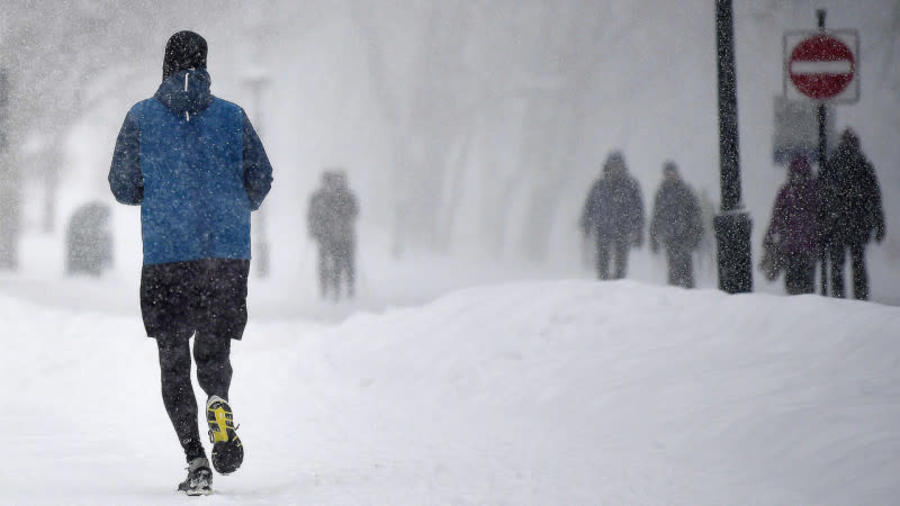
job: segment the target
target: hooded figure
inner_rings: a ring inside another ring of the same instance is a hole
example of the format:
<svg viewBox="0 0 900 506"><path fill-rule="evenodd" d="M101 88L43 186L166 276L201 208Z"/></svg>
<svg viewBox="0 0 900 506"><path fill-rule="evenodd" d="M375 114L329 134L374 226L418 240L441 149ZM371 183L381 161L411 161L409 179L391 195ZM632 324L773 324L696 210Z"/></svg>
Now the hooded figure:
<svg viewBox="0 0 900 506"><path fill-rule="evenodd" d="M207 41L192 31L174 33L167 43L163 63L163 81L153 96L134 105L128 112L117 139L109 175L110 189L120 203L141 206L143 261L140 296L143 320L147 335L157 340L164 403L188 462L188 477L178 488L190 495L209 494L212 474L198 431L198 409L190 379L191 357L189 338L195 337L193 351L200 386L208 396L205 415L212 443L212 467L223 473L235 471L243 459L243 447L236 433L228 397L231 380L230 342L241 338L247 319L246 300L250 255L250 212L259 208L271 187L272 169L261 142L242 108L210 94L211 79L206 70Z"/></svg>
<svg viewBox="0 0 900 506"><path fill-rule="evenodd" d="M310 199L307 219L308 231L311 237L319 243L319 264L320 296L325 299L330 293L336 299L340 297L342 280L347 279L347 295L352 298L355 288L355 222L359 213L357 198L348 186L346 175L342 170L329 170L322 173L322 187L315 191Z"/></svg>
<svg viewBox="0 0 900 506"><path fill-rule="evenodd" d="M703 229L699 201L689 186L683 181L674 162L668 161L663 166L663 180L656 194L650 228L651 251L657 253L661 242L666 249L668 269L668 284L690 288L694 287L693 269L691 255L698 245L703 235Z"/></svg>
<svg viewBox="0 0 900 506"><path fill-rule="evenodd" d="M643 240L644 216L642 195L638 182L629 174L622 155L616 150L608 156L603 169L603 177L595 181L586 200L580 221L581 228L585 237L594 236L596 243L598 279L609 279L610 249L614 255L614 270L612 279L620 279L626 276L628 255L630 246L641 247Z"/></svg>
<svg viewBox="0 0 900 506"><path fill-rule="evenodd" d="M841 139L834 153L819 174L818 183L822 205L819 218L822 226L822 242L826 257L831 263L832 296L844 298L844 284L843 273L847 250L850 250L853 273L854 298L865 300L869 294L868 281L865 263L865 247L873 238L880 243L885 237L885 220L882 207L880 187L873 167L861 150L858 137L849 127L842 134Z"/></svg>
<svg viewBox="0 0 900 506"><path fill-rule="evenodd" d="M785 285L788 294L798 294L813 293L816 256L818 250L819 230L818 218L819 200L816 183L813 179L810 165L806 157L797 157L791 161L788 172L788 180L781 188L775 200L770 224L764 239L764 247L773 255L777 256L776 265L785 269Z"/></svg>

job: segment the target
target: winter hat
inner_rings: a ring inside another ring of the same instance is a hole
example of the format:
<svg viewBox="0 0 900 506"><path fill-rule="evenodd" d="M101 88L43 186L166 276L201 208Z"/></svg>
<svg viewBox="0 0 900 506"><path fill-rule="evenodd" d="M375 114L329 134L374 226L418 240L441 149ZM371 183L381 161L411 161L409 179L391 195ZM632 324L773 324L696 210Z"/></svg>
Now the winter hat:
<svg viewBox="0 0 900 506"><path fill-rule="evenodd" d="M809 179L812 175L811 166L808 160L805 156L796 156L791 161L789 167L789 172L792 177L802 179Z"/></svg>
<svg viewBox="0 0 900 506"><path fill-rule="evenodd" d="M166 45L163 66L163 81L178 71L192 68L205 69L207 58L207 41L197 33L185 30L176 33L170 37Z"/></svg>
<svg viewBox="0 0 900 506"><path fill-rule="evenodd" d="M666 160L663 165L663 173L670 173L674 175L678 175L678 169L676 163L670 160Z"/></svg>

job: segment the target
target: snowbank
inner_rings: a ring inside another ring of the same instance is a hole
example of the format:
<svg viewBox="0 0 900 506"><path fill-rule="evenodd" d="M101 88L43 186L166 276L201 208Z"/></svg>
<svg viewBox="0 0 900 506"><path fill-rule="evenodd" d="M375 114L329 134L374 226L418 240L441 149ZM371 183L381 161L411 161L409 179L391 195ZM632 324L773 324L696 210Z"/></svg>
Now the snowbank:
<svg viewBox="0 0 900 506"><path fill-rule="evenodd" d="M895 341L900 325L900 308L817 297L729 296L713 291L690 291L625 282L556 281L489 286L456 292L425 306L355 315L334 328L297 320L252 322L243 341L235 346L235 380L231 395L248 453L244 468L231 477L216 477L211 504L884 504L899 496L900 350ZM140 321L126 316L48 309L2 296L0 314L9 332L2 364L4 391L0 441L7 454L0 464L0 503L157 504L184 503L173 488L183 475L180 452L159 399L154 342L141 338Z"/></svg>

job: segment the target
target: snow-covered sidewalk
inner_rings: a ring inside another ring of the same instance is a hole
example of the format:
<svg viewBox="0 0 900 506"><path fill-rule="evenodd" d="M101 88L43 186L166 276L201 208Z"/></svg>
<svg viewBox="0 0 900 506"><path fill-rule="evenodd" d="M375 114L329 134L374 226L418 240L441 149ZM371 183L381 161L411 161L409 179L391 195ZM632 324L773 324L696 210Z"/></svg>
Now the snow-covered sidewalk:
<svg viewBox="0 0 900 506"><path fill-rule="evenodd" d="M900 345L900 308L811 296L725 295L715 291L687 291L628 282L557 281L506 284L458 291L422 307L389 310L381 314L358 313L336 327L299 320L253 320L232 354L236 374L230 395L248 455L240 472L214 480L215 495L200 499L181 497L173 490L184 474L180 450L160 402L155 344L143 336L139 319L129 315L50 308L6 296L0 297L0 314L5 330L2 377L0 504L181 504L192 501L217 504L888 504L900 495Z"/></svg>

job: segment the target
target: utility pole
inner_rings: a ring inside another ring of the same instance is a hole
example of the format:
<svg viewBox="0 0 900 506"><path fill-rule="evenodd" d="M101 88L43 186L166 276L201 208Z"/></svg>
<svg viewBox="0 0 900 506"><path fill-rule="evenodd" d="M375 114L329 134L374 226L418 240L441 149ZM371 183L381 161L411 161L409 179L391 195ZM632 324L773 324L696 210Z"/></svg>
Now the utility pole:
<svg viewBox="0 0 900 506"><path fill-rule="evenodd" d="M827 115L827 109L824 101L819 101L817 113L818 125L818 171L821 172L824 168L827 161L827 135L826 131ZM828 256L826 248L822 247L820 254L821 278L821 293L824 297L828 295ZM816 11L818 22L818 28L820 32L824 33L825 29L825 21L826 13L825 9L819 9Z"/></svg>
<svg viewBox="0 0 900 506"><path fill-rule="evenodd" d="M729 293L752 292L752 269L750 235L752 223L749 215L743 208L741 193L741 183L738 134L735 54L732 0L716 0L718 99L720 151L721 210L714 220L717 242L719 289Z"/></svg>

